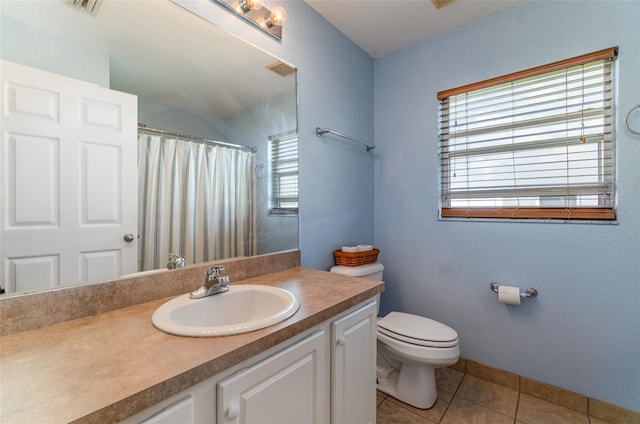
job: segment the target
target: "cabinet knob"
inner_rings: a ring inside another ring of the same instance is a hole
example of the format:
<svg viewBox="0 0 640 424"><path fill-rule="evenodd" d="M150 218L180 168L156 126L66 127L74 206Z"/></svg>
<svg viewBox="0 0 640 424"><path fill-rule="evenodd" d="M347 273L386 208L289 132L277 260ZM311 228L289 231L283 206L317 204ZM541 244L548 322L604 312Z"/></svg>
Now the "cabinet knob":
<svg viewBox="0 0 640 424"><path fill-rule="evenodd" d="M240 412L240 408L238 404L233 404L227 408L227 415L228 419L234 420L238 417Z"/></svg>
<svg viewBox="0 0 640 424"><path fill-rule="evenodd" d="M340 346L344 346L346 343L346 338L343 336L342 336L337 339L337 344Z"/></svg>

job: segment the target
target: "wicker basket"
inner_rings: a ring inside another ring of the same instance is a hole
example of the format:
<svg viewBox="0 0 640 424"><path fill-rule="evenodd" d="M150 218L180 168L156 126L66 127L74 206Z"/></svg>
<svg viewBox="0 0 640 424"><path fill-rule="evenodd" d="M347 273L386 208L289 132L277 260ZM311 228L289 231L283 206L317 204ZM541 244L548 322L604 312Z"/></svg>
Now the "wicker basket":
<svg viewBox="0 0 640 424"><path fill-rule="evenodd" d="M374 250L359 252L344 252L340 250L335 250L334 253L335 261L336 265L352 266L352 267L376 262L380 251L377 249L372 249Z"/></svg>

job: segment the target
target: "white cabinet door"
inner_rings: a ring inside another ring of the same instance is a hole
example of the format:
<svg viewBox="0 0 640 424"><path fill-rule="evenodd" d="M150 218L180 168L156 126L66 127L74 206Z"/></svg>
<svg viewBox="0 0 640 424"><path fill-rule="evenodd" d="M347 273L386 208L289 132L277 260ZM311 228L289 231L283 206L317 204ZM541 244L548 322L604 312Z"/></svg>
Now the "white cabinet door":
<svg viewBox="0 0 640 424"><path fill-rule="evenodd" d="M195 423L193 410L194 406L192 397L190 396L173 404L160 412L145 420L140 424L191 424Z"/></svg>
<svg viewBox="0 0 640 424"><path fill-rule="evenodd" d="M93 84L1 60L0 165L0 282L4 282L8 292L38 290L69 284L87 283L116 278L120 275L137 271L137 97L100 87ZM127 243L123 237L129 233L135 236Z"/></svg>
<svg viewBox="0 0 640 424"><path fill-rule="evenodd" d="M331 423L365 424L376 424L376 315L377 311L376 302L372 302L332 323L332 341L333 345L331 351L332 358L331 379Z"/></svg>
<svg viewBox="0 0 640 424"><path fill-rule="evenodd" d="M250 423L297 424L312 423L323 424L328 421L327 376L327 366L328 360L326 353L325 331L321 330L286 349L253 366L223 380L218 385L218 423Z"/></svg>

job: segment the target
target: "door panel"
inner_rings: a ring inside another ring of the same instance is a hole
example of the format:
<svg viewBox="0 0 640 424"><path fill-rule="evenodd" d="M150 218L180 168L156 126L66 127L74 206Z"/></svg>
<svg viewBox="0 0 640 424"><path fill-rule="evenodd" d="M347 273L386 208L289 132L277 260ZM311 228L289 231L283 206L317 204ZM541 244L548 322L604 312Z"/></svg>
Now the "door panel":
<svg viewBox="0 0 640 424"><path fill-rule="evenodd" d="M122 187L119 174L119 170L122 165L121 150L118 146L113 146L94 143L81 142L81 187L80 194L81 216L80 226L107 224L116 225L121 221L121 210L125 205L121 205L121 199L123 198Z"/></svg>
<svg viewBox="0 0 640 424"><path fill-rule="evenodd" d="M47 256L32 256L24 258L12 258L6 261L8 280L9 283L5 289L9 292L20 292L38 290L45 288L53 288L59 286L59 255L49 255Z"/></svg>
<svg viewBox="0 0 640 424"><path fill-rule="evenodd" d="M25 86L9 81L6 86L7 96L7 102L6 113L9 115L19 115L30 116L34 118L46 119L55 122L59 122L59 93L47 90L39 87ZM3 63L3 71L4 69L4 61Z"/></svg>
<svg viewBox="0 0 640 424"><path fill-rule="evenodd" d="M21 227L57 227L59 223L59 139L10 133L7 136L6 170L8 193L8 205L13 205L8 208L7 228L17 230Z"/></svg>

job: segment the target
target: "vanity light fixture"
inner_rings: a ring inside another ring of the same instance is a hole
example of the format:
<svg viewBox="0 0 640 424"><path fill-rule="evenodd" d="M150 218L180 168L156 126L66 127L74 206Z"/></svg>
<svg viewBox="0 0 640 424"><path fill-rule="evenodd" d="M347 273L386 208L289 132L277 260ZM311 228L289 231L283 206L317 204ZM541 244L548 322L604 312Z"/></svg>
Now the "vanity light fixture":
<svg viewBox="0 0 640 424"><path fill-rule="evenodd" d="M282 40L282 26L286 20L287 16L286 10L282 6L277 6L270 10L264 6L264 0L210 0L248 21L276 39Z"/></svg>
<svg viewBox="0 0 640 424"><path fill-rule="evenodd" d="M456 0L432 0L432 2L436 8L437 9L439 9L449 4L454 2Z"/></svg>
<svg viewBox="0 0 640 424"><path fill-rule="evenodd" d="M257 10L261 9L264 5L264 1L262 0L243 0L238 3L238 10L243 13L246 13L252 10Z"/></svg>
<svg viewBox="0 0 640 424"><path fill-rule="evenodd" d="M286 10L280 6L275 6L271 12L268 19L265 21L265 25L269 28L276 26L282 26L286 20L287 16Z"/></svg>

